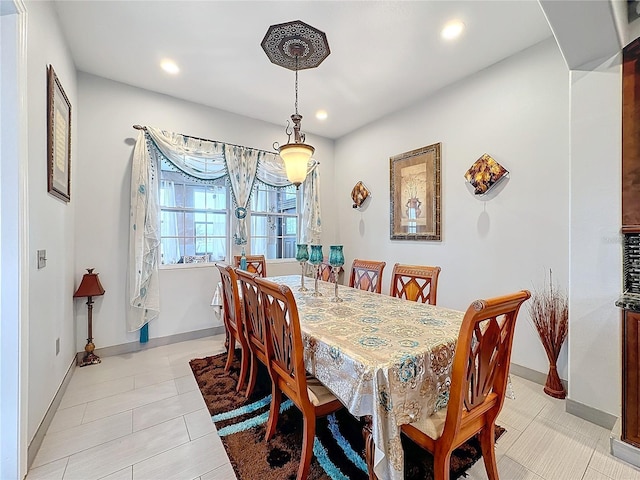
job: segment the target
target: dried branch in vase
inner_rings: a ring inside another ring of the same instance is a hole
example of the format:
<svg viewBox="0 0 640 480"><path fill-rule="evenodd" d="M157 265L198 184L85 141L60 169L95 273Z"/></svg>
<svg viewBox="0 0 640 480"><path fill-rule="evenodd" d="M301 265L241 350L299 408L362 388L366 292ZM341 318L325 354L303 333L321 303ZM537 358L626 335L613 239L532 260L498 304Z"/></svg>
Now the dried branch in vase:
<svg viewBox="0 0 640 480"><path fill-rule="evenodd" d="M557 360L568 333L568 299L564 292L553 286L552 273L550 269L549 282L549 288L541 291L536 290L527 306L530 317L537 331L550 363L550 369L544 389L545 393L556 398L566 398L566 392L557 371Z"/></svg>

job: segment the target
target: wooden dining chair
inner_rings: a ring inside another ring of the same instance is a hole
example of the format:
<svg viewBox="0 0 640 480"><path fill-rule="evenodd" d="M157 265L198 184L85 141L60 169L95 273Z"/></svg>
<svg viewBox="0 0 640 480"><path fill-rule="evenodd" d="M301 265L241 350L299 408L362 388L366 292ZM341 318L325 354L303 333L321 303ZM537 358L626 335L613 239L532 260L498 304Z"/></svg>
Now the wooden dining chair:
<svg viewBox="0 0 640 480"><path fill-rule="evenodd" d="M258 286L254 279L259 275L238 269L236 271L242 295L243 321L244 332L248 344L250 355L250 362L248 386L245 395L248 399L255 388L258 369L258 362L261 362L268 367L265 341L265 329L264 318L261 308L259 299Z"/></svg>
<svg viewBox="0 0 640 480"><path fill-rule="evenodd" d="M266 440L269 441L275 433L278 420L281 401L283 392L303 414L303 441L301 459L296 480L302 480L307 478L313 453L313 445L316 427L316 417L327 415L341 408L342 404L333 394L314 377L307 375L304 364L304 351L297 307L293 294L288 286L278 284L262 278L255 278L258 288L267 331L266 340L267 355L272 382L272 397L269 417L266 429Z"/></svg>
<svg viewBox="0 0 640 480"><path fill-rule="evenodd" d="M402 425L401 431L418 445L432 453L434 458L434 480L449 480L450 457L453 450L478 433L485 466L489 480L498 480L495 450L495 421L502 408L506 392L515 325L520 306L531 296L529 291L525 290L508 295L473 302L467 310L463 319L452 365L451 382L447 407L430 416L423 417L414 423Z"/></svg>
<svg viewBox="0 0 640 480"><path fill-rule="evenodd" d="M372 261L368 260L354 259L353 261L350 275L349 286L355 288L376 293L381 293L382 285L382 273L387 262Z"/></svg>
<svg viewBox="0 0 640 480"><path fill-rule="evenodd" d="M391 279L390 295L395 297L402 298L412 301L418 301L432 305L436 305L437 295L438 276L441 270L440 266L429 266L403 265L396 263L394 266Z"/></svg>
<svg viewBox="0 0 640 480"><path fill-rule="evenodd" d="M223 293L223 315L226 332L226 338L227 360L225 366L225 371L229 371L233 361L235 353L236 341L241 345L241 367L236 390L240 391L244 384L249 362L250 350L244 332L242 316L243 314L240 306L238 286L238 278L235 269L228 264L220 263L215 263L220 273Z"/></svg>
<svg viewBox="0 0 640 480"><path fill-rule="evenodd" d="M265 255L247 255L245 256L247 263L247 271L257 274L262 277L267 277L266 262ZM236 268L240 266L241 255L234 255L234 265Z"/></svg>

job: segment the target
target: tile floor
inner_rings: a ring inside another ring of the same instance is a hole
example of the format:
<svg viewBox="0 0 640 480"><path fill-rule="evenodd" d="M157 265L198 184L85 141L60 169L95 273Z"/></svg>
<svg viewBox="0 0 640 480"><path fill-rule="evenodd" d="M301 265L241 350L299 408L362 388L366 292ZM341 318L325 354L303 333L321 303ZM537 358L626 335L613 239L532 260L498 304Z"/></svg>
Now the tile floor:
<svg viewBox="0 0 640 480"><path fill-rule="evenodd" d="M136 353L103 358L101 364L76 370L26 479L87 480L92 479L115 480L229 480L235 477L188 365L190 359L222 352L224 337L220 335L146 350ZM501 480L640 480L640 471L609 454L609 431L564 412L564 402L544 395L541 386L512 375L516 399L506 399L498 422L508 430L497 443L498 465ZM483 462L479 461L468 471L470 480L487 480Z"/></svg>

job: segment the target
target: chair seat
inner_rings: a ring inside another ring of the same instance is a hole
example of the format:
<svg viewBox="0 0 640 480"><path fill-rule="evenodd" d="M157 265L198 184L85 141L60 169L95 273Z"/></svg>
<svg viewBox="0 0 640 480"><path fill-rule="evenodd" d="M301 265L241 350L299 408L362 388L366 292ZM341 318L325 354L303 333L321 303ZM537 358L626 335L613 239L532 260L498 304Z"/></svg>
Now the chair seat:
<svg viewBox="0 0 640 480"><path fill-rule="evenodd" d="M307 376L307 388L309 399L314 406L319 406L324 405L336 400L336 396L316 378L312 376Z"/></svg>
<svg viewBox="0 0 640 480"><path fill-rule="evenodd" d="M413 427L435 440L437 440L442 435L447 414L447 407L437 410L433 415L420 418L419 420L410 424Z"/></svg>

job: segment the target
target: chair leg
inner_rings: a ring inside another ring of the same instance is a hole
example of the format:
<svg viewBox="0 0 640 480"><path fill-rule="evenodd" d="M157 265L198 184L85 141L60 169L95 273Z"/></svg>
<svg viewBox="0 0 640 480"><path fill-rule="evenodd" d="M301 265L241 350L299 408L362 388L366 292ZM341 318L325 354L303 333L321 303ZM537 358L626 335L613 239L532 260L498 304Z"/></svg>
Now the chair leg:
<svg viewBox="0 0 640 480"><path fill-rule="evenodd" d="M267 424L265 438L266 442L270 440L275 432L276 427L279 415L282 394L280 388L276 384L276 382L273 382L272 391L272 398L270 407L269 418Z"/></svg>
<svg viewBox="0 0 640 480"><path fill-rule="evenodd" d="M374 466L375 444L372 431L372 417L367 414L364 418L365 423L363 427L362 432L365 444L365 458L368 471L368 476L369 480L378 480L378 478L374 471Z"/></svg>
<svg viewBox="0 0 640 480"><path fill-rule="evenodd" d="M487 474L489 480L499 480L498 475L497 464L495 452L495 427L493 421L484 427L480 434L480 439L482 454Z"/></svg>
<svg viewBox="0 0 640 480"><path fill-rule="evenodd" d="M249 379L247 389L245 395L247 399L250 397L253 392L256 382L258 366L258 360L255 355L251 355L251 359Z"/></svg>
<svg viewBox="0 0 640 480"><path fill-rule="evenodd" d="M316 425L316 420L315 415L310 415L308 414L303 417L303 439L302 452L299 469L298 468L297 480L305 480L307 479L310 467L310 463L313 455L313 447Z"/></svg>
<svg viewBox="0 0 640 480"><path fill-rule="evenodd" d="M450 480L450 461L451 451L443 452L442 450L434 452L434 480Z"/></svg>
<svg viewBox="0 0 640 480"><path fill-rule="evenodd" d="M227 360L224 368L225 372L229 372L230 369L233 362L235 351L235 338L234 336L231 332L229 335L229 341L227 347Z"/></svg>
<svg viewBox="0 0 640 480"><path fill-rule="evenodd" d="M241 367L237 386L235 391L240 392L244 386L247 372L249 364L249 357L250 353L248 348L242 345L241 358Z"/></svg>

